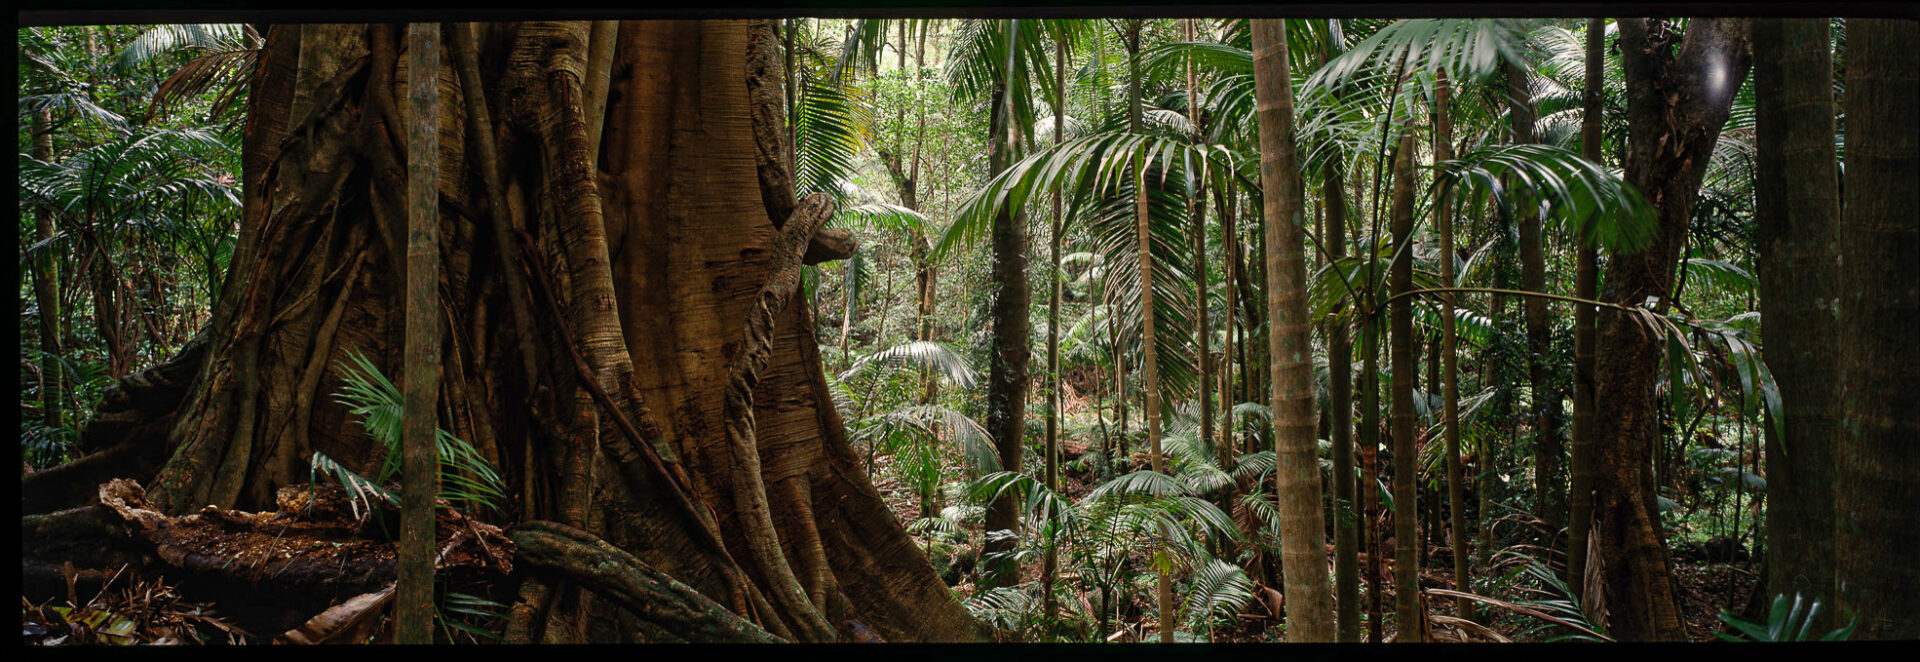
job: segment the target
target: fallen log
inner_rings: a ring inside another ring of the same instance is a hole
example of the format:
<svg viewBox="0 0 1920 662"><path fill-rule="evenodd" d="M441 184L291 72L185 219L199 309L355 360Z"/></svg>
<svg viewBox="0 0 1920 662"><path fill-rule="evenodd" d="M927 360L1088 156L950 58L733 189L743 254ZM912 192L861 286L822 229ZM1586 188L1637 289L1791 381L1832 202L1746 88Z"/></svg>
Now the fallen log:
<svg viewBox="0 0 1920 662"><path fill-rule="evenodd" d="M289 486L278 495L280 511L257 513L208 507L188 516L170 517L154 510L137 481L117 479L98 486L96 505L22 517L23 595L36 599L60 598L67 592L65 563L76 565L76 584L92 586L106 578L100 568L130 567L136 575L168 577L202 601L211 601L249 633L280 633L347 597L376 592L394 580L394 546L380 533L379 519L389 513L380 510L358 521L344 518L339 504L345 497L337 485ZM498 527L476 521L448 507L437 511L438 562L451 582L490 581L512 573L513 544Z"/></svg>

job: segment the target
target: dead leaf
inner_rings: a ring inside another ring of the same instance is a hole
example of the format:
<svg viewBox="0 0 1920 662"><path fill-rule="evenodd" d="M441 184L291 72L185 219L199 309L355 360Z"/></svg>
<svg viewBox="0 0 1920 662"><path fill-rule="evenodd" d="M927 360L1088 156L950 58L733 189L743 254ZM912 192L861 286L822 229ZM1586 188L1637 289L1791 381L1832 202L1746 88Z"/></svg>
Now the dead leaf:
<svg viewBox="0 0 1920 662"><path fill-rule="evenodd" d="M353 597L320 613L300 626L281 635L274 640L274 644L297 644L308 645L334 642L355 643L364 640L378 623L387 606L393 600L395 584L390 583L382 590Z"/></svg>

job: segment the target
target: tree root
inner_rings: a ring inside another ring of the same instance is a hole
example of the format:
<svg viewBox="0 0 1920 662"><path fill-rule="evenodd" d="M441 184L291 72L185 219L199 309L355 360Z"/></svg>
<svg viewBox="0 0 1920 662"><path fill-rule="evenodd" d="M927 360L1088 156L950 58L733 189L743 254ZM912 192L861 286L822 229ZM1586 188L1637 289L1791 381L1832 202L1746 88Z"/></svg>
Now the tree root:
<svg viewBox="0 0 1920 662"><path fill-rule="evenodd" d="M728 378L724 401L725 423L730 458L732 497L749 550L770 586L772 598L798 619L805 639L830 642L838 637L820 608L809 598L783 553L771 513L756 440L753 403L755 386L770 357L774 315L788 304L799 285L800 259L815 230L831 215L831 205L821 193L803 199L785 224L772 249L774 258L768 282L759 293L745 323L742 344L728 366Z"/></svg>
<svg viewBox="0 0 1920 662"><path fill-rule="evenodd" d="M551 522L535 521L516 526L510 534L522 564L537 569L563 573L584 587L619 604L643 620L693 643L777 643L781 640L682 583L586 531Z"/></svg>

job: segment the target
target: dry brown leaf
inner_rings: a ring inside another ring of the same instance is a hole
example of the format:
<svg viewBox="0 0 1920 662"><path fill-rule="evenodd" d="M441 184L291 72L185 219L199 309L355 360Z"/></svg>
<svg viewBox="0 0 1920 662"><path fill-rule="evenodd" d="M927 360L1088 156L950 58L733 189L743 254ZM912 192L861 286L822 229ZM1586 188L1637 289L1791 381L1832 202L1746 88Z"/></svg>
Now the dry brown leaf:
<svg viewBox="0 0 1920 662"><path fill-rule="evenodd" d="M335 642L352 643L363 641L377 624L387 605L392 602L395 586L391 583L381 590L353 597L320 613L300 626L281 635L274 640L274 644L299 644L308 645Z"/></svg>

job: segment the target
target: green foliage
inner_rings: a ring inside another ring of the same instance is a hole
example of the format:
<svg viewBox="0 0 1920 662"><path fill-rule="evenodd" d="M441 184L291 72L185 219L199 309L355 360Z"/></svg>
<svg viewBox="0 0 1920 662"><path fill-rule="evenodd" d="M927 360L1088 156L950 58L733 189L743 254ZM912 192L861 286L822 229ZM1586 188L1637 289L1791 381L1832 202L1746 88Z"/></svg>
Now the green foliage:
<svg viewBox="0 0 1920 662"><path fill-rule="evenodd" d="M351 365L342 365L343 391L336 394L341 403L350 407L349 414L362 416L365 430L388 451L374 478L370 480L359 475L316 450L311 462L313 475L328 474L342 484L353 498L356 517L361 503L370 501L376 497L398 505L398 492L381 486L391 483L400 473L401 437L405 416L401 392L367 357L357 351L350 351ZM436 499L463 506L467 511L500 510L506 499L504 483L488 461L472 446L443 429L435 429L439 492Z"/></svg>
<svg viewBox="0 0 1920 662"><path fill-rule="evenodd" d="M1718 618L1737 631L1738 636L1722 632L1714 633L1722 640L1738 642L1744 641L1765 642L1809 641L1813 622L1823 605L1818 599L1804 600L1797 592L1790 602L1784 592L1773 599L1766 624L1761 624L1744 620L1724 609L1718 614ZM1843 627L1835 629L1819 637L1818 641L1846 641L1859 622L1856 617ZM1802 611L1803 602L1806 609Z"/></svg>

